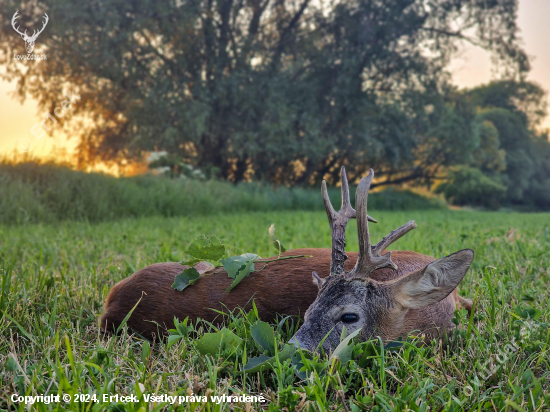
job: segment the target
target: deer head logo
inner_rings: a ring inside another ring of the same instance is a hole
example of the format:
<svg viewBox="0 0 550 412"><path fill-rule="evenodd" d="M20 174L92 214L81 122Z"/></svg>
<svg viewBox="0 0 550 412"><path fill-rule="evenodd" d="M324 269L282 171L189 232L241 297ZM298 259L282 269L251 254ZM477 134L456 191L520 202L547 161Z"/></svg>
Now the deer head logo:
<svg viewBox="0 0 550 412"><path fill-rule="evenodd" d="M44 30L49 20L48 14L44 13L44 20L42 28L39 30L34 30L33 35L31 36L27 35L26 30L22 33L19 29L20 26L17 27L15 26L17 18L20 17L17 10L13 17L11 22L12 26L17 33L21 35L22 39L25 41L27 53L32 53L34 48L35 42L40 33Z"/></svg>

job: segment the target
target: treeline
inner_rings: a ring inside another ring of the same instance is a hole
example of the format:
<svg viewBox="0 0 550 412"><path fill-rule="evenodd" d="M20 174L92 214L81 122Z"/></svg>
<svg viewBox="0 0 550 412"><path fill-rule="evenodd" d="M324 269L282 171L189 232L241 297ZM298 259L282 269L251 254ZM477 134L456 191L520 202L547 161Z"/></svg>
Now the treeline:
<svg viewBox="0 0 550 412"><path fill-rule="evenodd" d="M97 222L125 218L153 216L187 216L254 211L287 211L291 210L322 211L324 207L319 189L276 187L251 183L242 183L238 185L213 180L203 181L182 178L174 179L151 175L118 178L108 175L75 171L67 167L51 163L41 164L37 162L14 163L3 161L0 165L0 224L51 223L67 220ZM445 203L435 198L427 198L409 191L386 190L369 196L369 210L399 210L445 208ZM340 196L339 188L330 188L329 194L334 204L338 204Z"/></svg>
<svg viewBox="0 0 550 412"><path fill-rule="evenodd" d="M23 45L8 23L0 26L0 64L6 65L3 78L17 80L19 96L34 96L44 111L52 110L66 91L78 93L82 99L54 125L79 138L78 154L80 165L142 158L147 152L166 151L174 175L180 162L200 170L204 175L238 183L252 180L287 185L317 186L322 179L337 183L340 166L345 165L352 182L365 175L371 166L377 170L375 185L415 184L432 188L441 181L446 183L438 189L453 203L495 208L501 205L548 208L548 137L535 131L545 113L545 95L539 87L525 81L530 65L521 43L516 22L518 0L485 1L469 0L337 0L333 1L289 0L178 0L158 2L151 0L109 0L82 2L50 0L46 3L8 0L0 3L0 14L8 16L19 8L24 22L37 23L46 11L51 19L35 48L48 56L48 64L19 64L9 57ZM453 88L447 68L454 53L465 40L491 52L503 80L468 92Z"/></svg>
<svg viewBox="0 0 550 412"><path fill-rule="evenodd" d="M444 193L445 197L454 204L479 206L495 209L502 205L528 210L541 209L550 211L550 144L548 131L538 132L536 128L546 114L545 92L535 84L509 81L500 81L464 92L462 96L475 112L472 122L473 139L471 147L460 163L446 169L445 181L436 188L436 192Z"/></svg>

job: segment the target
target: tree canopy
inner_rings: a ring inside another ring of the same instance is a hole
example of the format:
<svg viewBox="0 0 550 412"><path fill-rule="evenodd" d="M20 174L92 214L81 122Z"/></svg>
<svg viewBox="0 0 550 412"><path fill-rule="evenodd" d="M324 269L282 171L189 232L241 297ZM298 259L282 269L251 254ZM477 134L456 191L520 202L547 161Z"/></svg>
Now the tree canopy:
<svg viewBox="0 0 550 412"><path fill-rule="evenodd" d="M517 1L439 0L184 0L157 2L150 0L94 0L87 2L50 1L26 4L21 12L29 28L47 11L51 21L36 46L49 60L37 63L15 61L11 55L23 52L20 39L6 22L1 28L0 63L7 68L4 78L18 80L18 95L37 98L42 109L52 110L66 91L76 90L83 102L60 120L68 133L79 139L78 157L83 164L140 157L148 151L165 151L207 174L238 182L249 178L288 184L314 184L322 179L337 180L339 166L345 165L352 180L375 166L380 185L413 181L429 185L451 166L473 163L495 173L514 166L502 150L508 140L498 123L519 121L528 129L542 117L540 102L544 94L537 86L522 81L530 66L517 36ZM510 80L504 86L462 93L451 86L446 67L461 42L470 42L491 52L503 77ZM0 4L1 15L13 15L19 2L7 0ZM499 110L506 110L512 117L499 120ZM478 107L491 107L480 114Z"/></svg>

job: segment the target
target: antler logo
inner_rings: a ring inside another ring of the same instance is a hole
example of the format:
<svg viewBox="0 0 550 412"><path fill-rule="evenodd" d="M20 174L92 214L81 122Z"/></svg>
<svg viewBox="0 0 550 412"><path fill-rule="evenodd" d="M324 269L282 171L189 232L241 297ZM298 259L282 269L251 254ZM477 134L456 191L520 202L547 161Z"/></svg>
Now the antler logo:
<svg viewBox="0 0 550 412"><path fill-rule="evenodd" d="M39 30L34 30L32 37L26 34L27 30L25 32L21 32L19 29L20 26L17 27L15 26L17 18L20 17L17 10L13 17L11 22L12 26L17 33L21 35L22 38L25 42L26 46L25 46L28 53L32 53L34 48L35 42L39 35L44 29L48 23L49 19L48 15L45 13L43 17L44 18L43 27Z"/></svg>

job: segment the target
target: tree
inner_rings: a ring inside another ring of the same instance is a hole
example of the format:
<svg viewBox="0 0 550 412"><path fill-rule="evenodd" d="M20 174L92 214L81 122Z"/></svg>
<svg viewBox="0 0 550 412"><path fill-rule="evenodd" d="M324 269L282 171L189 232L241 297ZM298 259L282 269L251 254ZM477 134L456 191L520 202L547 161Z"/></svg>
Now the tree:
<svg viewBox="0 0 550 412"><path fill-rule="evenodd" d="M189 164L207 170L219 169L221 177L238 182L251 177L282 183L314 183L323 178L336 179L338 166L346 164L352 177L361 175L374 164L387 184L418 180L430 183L443 168L459 163L476 142L469 106L449 86L445 69L459 42L468 41L492 52L507 76L521 77L529 68L527 57L518 44L516 23L517 1L437 0L320 0L182 0L163 2L148 0L93 0L86 2L51 1L26 4L21 12L29 28L46 11L51 19L35 48L48 55L47 62L22 64L11 57L21 49L21 41L6 22L1 28L0 63L6 66L5 79L18 81L18 94L22 98L28 95L38 99L41 110L52 110L68 89L81 94L81 104L60 120L68 133L79 137L79 156L82 164L138 157L151 150L166 151ZM18 2L7 0L0 4L0 13L5 16L14 14Z"/></svg>
<svg viewBox="0 0 550 412"><path fill-rule="evenodd" d="M536 84L524 82L498 81L466 91L462 94L468 101L477 106L478 113L476 117L478 144L471 160L462 167L451 171L447 180L437 189L452 202L458 204L466 204L496 208L501 204L543 209L550 209L550 145L547 132L537 132L536 127L546 113L545 92Z"/></svg>

